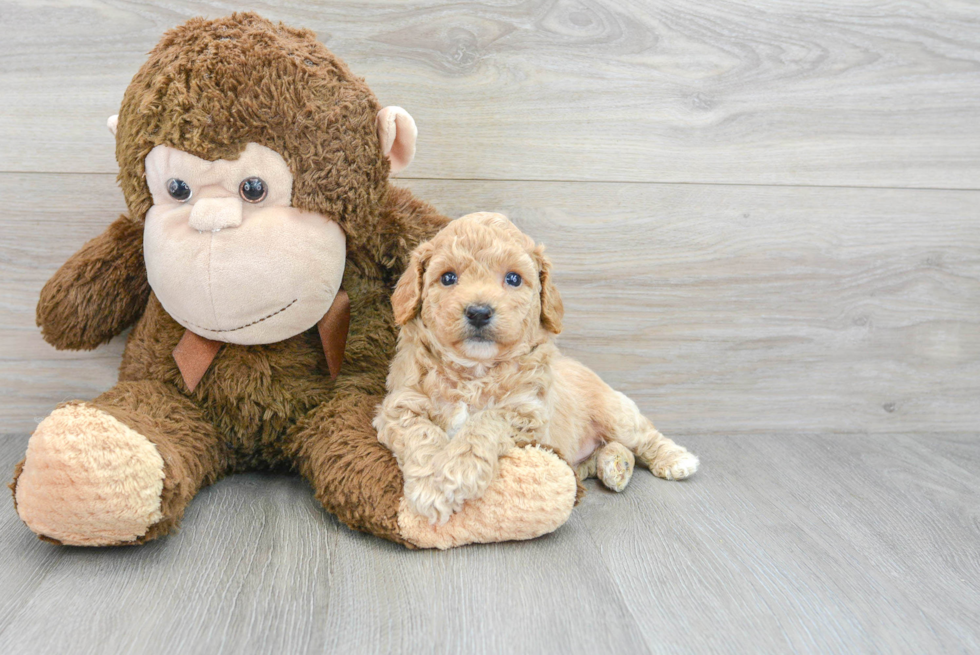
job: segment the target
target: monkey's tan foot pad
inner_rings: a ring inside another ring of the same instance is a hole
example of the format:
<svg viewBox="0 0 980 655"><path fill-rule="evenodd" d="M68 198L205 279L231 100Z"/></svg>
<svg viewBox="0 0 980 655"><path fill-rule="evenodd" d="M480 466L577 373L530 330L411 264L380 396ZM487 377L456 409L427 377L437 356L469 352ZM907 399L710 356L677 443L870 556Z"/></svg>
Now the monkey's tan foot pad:
<svg viewBox="0 0 980 655"><path fill-rule="evenodd" d="M694 474L700 465L697 456L679 446L669 451L659 453L655 461L649 465L650 470L657 476L669 480L682 480Z"/></svg>
<svg viewBox="0 0 980 655"><path fill-rule="evenodd" d="M635 458L632 452L624 446L615 441L603 446L597 458L597 476L603 484L609 489L616 492L623 492L631 479L635 465Z"/></svg>
<svg viewBox="0 0 980 655"><path fill-rule="evenodd" d="M164 480L164 462L154 445L146 438L101 410L84 404L73 404L59 408L41 422L30 439L23 467L15 483L15 501L18 514L31 530L40 535L68 545L101 546L133 542L145 534L148 528L161 519L161 498Z"/></svg>
<svg viewBox="0 0 980 655"><path fill-rule="evenodd" d="M469 501L443 525L433 526L426 518L411 511L403 497L398 515L398 521L401 537L420 548L437 548L442 549L469 544L531 539L552 532L566 522L575 503L577 488L576 477L571 467L552 451L533 446L514 448L501 458L498 475L481 498Z"/></svg>

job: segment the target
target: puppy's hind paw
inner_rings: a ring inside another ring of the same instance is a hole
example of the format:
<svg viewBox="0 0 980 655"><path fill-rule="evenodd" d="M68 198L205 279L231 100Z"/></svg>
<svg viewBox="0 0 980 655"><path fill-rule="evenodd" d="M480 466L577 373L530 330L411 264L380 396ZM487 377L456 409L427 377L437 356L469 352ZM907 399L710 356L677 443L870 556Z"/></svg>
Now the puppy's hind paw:
<svg viewBox="0 0 980 655"><path fill-rule="evenodd" d="M605 487L615 492L623 492L631 479L635 463L634 454L621 444L613 442L602 447L597 457L597 476Z"/></svg>
<svg viewBox="0 0 980 655"><path fill-rule="evenodd" d="M650 468L651 472L657 476L669 480L681 480L689 477L695 473L699 466L699 460L695 455L683 449L681 449L675 453L660 457Z"/></svg>

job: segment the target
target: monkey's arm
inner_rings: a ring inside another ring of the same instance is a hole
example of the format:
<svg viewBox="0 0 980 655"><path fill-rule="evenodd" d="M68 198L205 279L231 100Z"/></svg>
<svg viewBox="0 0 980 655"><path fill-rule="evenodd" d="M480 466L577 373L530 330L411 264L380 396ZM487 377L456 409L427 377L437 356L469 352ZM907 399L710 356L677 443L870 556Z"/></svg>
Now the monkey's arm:
<svg viewBox="0 0 980 655"><path fill-rule="evenodd" d="M146 305L150 290L147 280L142 251L143 226L123 215L108 227L105 232L88 242L61 267L42 289L36 312L36 321L45 340L59 349L90 350L108 341L137 320Z"/></svg>

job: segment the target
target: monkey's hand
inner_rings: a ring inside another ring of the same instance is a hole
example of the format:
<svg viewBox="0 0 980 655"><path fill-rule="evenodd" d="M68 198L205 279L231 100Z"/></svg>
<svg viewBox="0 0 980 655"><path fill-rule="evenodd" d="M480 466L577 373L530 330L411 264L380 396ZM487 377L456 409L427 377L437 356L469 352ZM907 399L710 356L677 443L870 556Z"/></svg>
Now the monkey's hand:
<svg viewBox="0 0 980 655"><path fill-rule="evenodd" d="M42 289L35 318L44 339L58 349L89 350L113 338L138 319L145 307L150 293L142 252L143 226L123 215L108 227L102 234L88 242L61 267Z"/></svg>

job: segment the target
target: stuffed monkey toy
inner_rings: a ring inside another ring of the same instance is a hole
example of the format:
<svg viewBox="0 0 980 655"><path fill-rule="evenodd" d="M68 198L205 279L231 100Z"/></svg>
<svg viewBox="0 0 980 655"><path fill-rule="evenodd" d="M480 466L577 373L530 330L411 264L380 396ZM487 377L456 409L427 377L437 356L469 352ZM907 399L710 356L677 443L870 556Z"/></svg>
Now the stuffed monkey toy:
<svg viewBox="0 0 980 655"><path fill-rule="evenodd" d="M410 512L403 500L403 479L393 456L378 440L371 422L382 395L396 336L389 295L413 248L442 228L447 219L406 190L390 185L388 173L406 167L415 153L416 127L411 117L399 107L382 108L369 88L307 30L293 29L246 12L215 20L194 19L166 33L127 88L118 116L110 119L128 212L71 257L42 289L36 319L45 340L60 349L93 349L131 326L116 386L91 401L64 402L37 426L11 486L19 517L43 539L61 544L95 546L144 543L173 531L198 490L231 473L252 470L296 471L310 482L320 503L348 526L412 547L440 547L534 537L554 530L568 518L578 492L573 472L557 455L535 447L516 448L502 458L499 475L487 494L438 527Z"/></svg>

